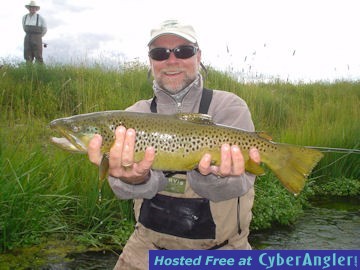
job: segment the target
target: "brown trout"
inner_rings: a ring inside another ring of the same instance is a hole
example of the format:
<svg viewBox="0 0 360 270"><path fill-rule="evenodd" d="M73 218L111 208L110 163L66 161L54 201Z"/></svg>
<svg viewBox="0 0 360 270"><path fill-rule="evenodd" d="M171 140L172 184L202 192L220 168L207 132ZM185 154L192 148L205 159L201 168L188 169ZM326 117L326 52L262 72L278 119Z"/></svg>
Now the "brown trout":
<svg viewBox="0 0 360 270"><path fill-rule="evenodd" d="M222 144L226 143L239 146L246 161L245 165L246 171L258 175L264 174L263 168L249 159L248 151L251 147L255 147L259 150L262 162L273 171L285 188L295 195L300 193L304 186L308 175L323 156L319 151L299 146L272 142L263 133L249 132L243 130L214 123L210 116L201 114L191 114L181 113L173 115L167 115L121 111L104 111L67 117L54 120L50 123L50 127L61 134L62 138L52 138L53 143L68 151L86 153L88 144L92 137L96 134L100 134L104 138L101 150L104 155L108 153L114 141L114 132L117 126L121 125L127 128L132 128L136 130L135 162L143 159L146 147L151 146L155 148L155 158L152 169L167 171L188 171L196 168L202 156L206 153L211 154L213 165L219 165L220 159L220 149Z"/></svg>

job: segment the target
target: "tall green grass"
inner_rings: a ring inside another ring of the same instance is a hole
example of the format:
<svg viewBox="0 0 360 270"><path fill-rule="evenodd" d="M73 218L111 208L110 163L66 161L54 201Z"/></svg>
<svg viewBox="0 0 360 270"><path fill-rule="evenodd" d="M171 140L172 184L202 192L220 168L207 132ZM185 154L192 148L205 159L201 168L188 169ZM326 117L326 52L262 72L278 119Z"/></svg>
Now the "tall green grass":
<svg viewBox="0 0 360 270"><path fill-rule="evenodd" d="M111 243L121 246L132 231L132 202L116 200L107 185L104 191L104 199L101 204L97 204L97 168L90 163L86 156L66 153L49 144L49 138L52 134L47 125L52 119L71 115L102 110L123 109L140 99L152 98L152 87L147 78L147 67L140 64L117 70L107 70L101 67L43 66L12 66L4 65L0 70L0 186L0 252L21 246L34 244L49 236L56 236L62 238L74 238L83 243L98 246ZM209 88L223 89L233 92L246 100L252 112L253 119L258 130L266 131L277 141L286 143L347 148L360 148L360 117L360 83L352 82L301 84L295 85L279 82L264 84L245 84L236 82L231 76L210 69L204 84ZM314 178L306 188L307 192L297 198L286 192L271 174L259 178L256 185L256 201L254 212L253 230L269 227L274 223L287 224L293 222L300 213L312 186L319 186L333 178L340 178L344 181L359 181L359 155L341 155L328 153L315 170Z"/></svg>

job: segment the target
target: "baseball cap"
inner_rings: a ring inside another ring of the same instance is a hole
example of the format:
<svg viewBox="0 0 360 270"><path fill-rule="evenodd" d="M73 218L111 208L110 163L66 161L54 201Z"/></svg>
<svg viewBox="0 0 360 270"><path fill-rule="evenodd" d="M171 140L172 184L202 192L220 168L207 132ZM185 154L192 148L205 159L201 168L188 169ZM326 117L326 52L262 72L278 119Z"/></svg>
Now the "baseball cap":
<svg viewBox="0 0 360 270"><path fill-rule="evenodd" d="M167 20L163 22L159 26L151 30L151 35L149 43L148 41L148 46L150 46L153 41L157 38L163 35L170 34L178 36L187 40L192 43L197 43L197 37L196 33L194 29L191 25L185 24L177 20Z"/></svg>

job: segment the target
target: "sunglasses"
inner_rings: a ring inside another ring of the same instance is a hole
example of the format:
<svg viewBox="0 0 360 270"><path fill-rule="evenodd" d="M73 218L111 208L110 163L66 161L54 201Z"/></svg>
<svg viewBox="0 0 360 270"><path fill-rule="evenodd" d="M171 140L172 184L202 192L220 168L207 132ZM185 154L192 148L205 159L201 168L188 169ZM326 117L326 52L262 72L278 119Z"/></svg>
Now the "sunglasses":
<svg viewBox="0 0 360 270"><path fill-rule="evenodd" d="M168 59L170 56L171 52L173 52L176 58L181 59L187 59L195 55L197 52L199 48L194 46L188 45L183 45L172 49L164 48L154 48L150 50L148 54L151 59L158 61L162 61Z"/></svg>

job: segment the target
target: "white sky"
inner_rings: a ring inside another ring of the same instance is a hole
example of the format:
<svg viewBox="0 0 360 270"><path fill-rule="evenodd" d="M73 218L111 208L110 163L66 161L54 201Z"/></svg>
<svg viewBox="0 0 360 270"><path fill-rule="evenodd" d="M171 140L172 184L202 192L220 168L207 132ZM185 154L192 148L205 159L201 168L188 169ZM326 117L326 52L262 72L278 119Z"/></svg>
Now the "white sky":
<svg viewBox="0 0 360 270"><path fill-rule="evenodd" d="M359 31L360 23L360 0L229 0L211 1L181 0L175 1L151 0L40 0L36 2L41 6L39 13L45 17L48 25L48 32L43 40L48 44L48 48L44 49L45 62L84 63L90 62L94 59L101 63L114 61L118 63L136 60L147 63L147 43L151 28L166 19L177 18L191 23L197 31L204 64L209 64L217 69L236 72L244 79L259 78L276 78L293 81L315 81L319 80L330 81L338 79L360 80L360 46ZM21 19L27 12L24 5L31 1L10 0L3 3L0 12L0 30L2 34L0 45L0 60L8 61L17 60L22 61L24 33L22 29Z"/></svg>

